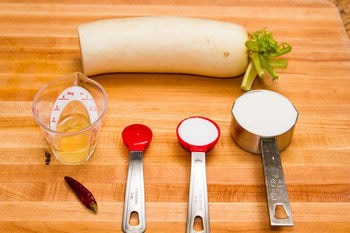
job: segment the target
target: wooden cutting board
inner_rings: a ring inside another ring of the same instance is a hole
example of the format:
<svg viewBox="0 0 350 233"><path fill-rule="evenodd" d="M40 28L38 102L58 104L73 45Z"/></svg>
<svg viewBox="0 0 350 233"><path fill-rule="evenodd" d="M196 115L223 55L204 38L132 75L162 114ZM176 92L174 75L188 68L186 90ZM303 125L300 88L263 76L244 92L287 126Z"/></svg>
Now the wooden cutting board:
<svg viewBox="0 0 350 233"><path fill-rule="evenodd" d="M228 0L211 1L175 0L124 1L120 0L46 1L14 1L0 2L0 227L1 232L121 232L121 225L128 160L128 153L121 140L121 130L129 124L142 123L152 128L154 135L152 143L146 152L144 161L146 201L147 232L185 232L190 168L190 154L178 145L175 131L177 124L187 116L202 115L217 121L222 134L217 146L207 155L207 171L211 232L262 232L281 231L296 232L350 232L350 45L336 8L325 0L291 0L282 2L277 0L254 0L250 1ZM289 98L300 112L291 144L281 155L295 223L294 227L272 229L269 223L261 158L241 150L233 141L229 133L231 118L230 110L235 99L243 93L239 89L241 78L219 79L186 75L164 74L110 74L93 77L108 90L109 108L103 125L101 138L93 157L85 165L73 166L62 165L52 158L50 165L45 165L44 153L48 147L38 126L32 116L31 107L34 94L46 83L75 71L81 71L80 54L76 29L79 24L101 19L141 15L178 15L207 18L239 23L252 32L265 27L272 32L277 40L286 41L293 45L293 51L285 57L291 62L286 70L280 70L280 80L261 80L255 83L254 89L267 89L279 92ZM99 204L99 214L93 214L80 203L63 181L66 174L79 180L93 192Z"/></svg>

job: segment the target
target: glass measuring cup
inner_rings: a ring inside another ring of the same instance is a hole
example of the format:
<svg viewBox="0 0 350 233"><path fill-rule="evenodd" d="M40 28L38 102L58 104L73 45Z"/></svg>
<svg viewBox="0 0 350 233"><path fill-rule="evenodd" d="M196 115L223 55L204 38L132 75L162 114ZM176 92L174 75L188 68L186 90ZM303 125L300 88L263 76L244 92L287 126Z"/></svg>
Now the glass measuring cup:
<svg viewBox="0 0 350 233"><path fill-rule="evenodd" d="M258 90L248 92L237 98L232 109L232 113L231 134L234 140L240 147L249 152L262 155L269 212L271 226L292 226L294 225L284 176L279 152L286 148L290 143L295 124L298 116L298 112L290 101L285 97L275 92L266 90ZM279 206L281 211L279 216L277 213Z"/></svg>
<svg viewBox="0 0 350 233"><path fill-rule="evenodd" d="M211 150L217 142L220 136L220 130L218 125L213 121L207 118L195 116L187 118L180 122L177 128L177 136L180 143L185 149L191 152L191 167L190 184L189 199L187 220L186 233L197 232L210 232L208 201L206 173L205 156L207 151Z"/></svg>
<svg viewBox="0 0 350 233"><path fill-rule="evenodd" d="M146 229L145 205L144 188L143 159L144 150L149 146L153 136L151 129L145 125L139 124L128 125L123 131L122 134L123 141L129 151L129 163L127 181L125 195L124 214L123 212L122 229L124 233L143 233Z"/></svg>
<svg viewBox="0 0 350 233"><path fill-rule="evenodd" d="M57 160L65 164L79 164L88 160L92 155L96 147L103 118L106 112L108 103L107 93L101 85L78 72L75 72L65 77L51 82L41 88L35 96L33 102L32 111L35 119L43 131L46 140L49 146Z"/></svg>

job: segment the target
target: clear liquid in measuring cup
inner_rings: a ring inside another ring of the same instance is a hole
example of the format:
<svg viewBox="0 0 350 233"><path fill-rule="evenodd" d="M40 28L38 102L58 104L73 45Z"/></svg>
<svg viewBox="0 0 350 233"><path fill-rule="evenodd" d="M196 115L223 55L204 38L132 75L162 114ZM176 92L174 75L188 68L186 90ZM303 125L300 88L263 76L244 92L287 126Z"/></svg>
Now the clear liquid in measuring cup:
<svg viewBox="0 0 350 233"><path fill-rule="evenodd" d="M58 161L64 164L80 164L89 160L93 153L97 145L103 118L106 112L108 104L108 97L106 92L102 86L93 80L88 78L83 74L78 72L74 72L66 77L55 80L42 87L35 96L33 102L32 110L34 118L41 128L45 138L51 151Z"/></svg>
<svg viewBox="0 0 350 233"><path fill-rule="evenodd" d="M83 161L88 157L91 150L95 145L92 143L90 143L91 136L87 131L82 133L76 134L71 136L67 136L60 138L58 142L60 150L57 150L58 155L63 162L67 163L77 163ZM57 123L56 131L61 132L75 132L83 129L89 126L91 121L88 112L83 104L79 101L75 100L66 105L62 111Z"/></svg>
<svg viewBox="0 0 350 233"><path fill-rule="evenodd" d="M90 119L87 111L85 107L81 102L77 101L72 101L63 109L60 117L57 124L56 131L63 132L73 132L78 131L90 125Z"/></svg>

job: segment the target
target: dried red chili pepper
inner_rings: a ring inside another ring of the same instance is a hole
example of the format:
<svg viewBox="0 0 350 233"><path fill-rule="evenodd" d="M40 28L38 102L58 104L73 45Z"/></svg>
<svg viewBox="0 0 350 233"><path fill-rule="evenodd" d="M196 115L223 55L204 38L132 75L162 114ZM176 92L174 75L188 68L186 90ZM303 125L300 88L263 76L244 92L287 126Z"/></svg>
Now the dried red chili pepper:
<svg viewBox="0 0 350 233"><path fill-rule="evenodd" d="M65 180L77 196L84 205L88 208L96 213L98 212L98 208L97 203L92 193L84 186L78 181L71 177L67 176L64 177Z"/></svg>

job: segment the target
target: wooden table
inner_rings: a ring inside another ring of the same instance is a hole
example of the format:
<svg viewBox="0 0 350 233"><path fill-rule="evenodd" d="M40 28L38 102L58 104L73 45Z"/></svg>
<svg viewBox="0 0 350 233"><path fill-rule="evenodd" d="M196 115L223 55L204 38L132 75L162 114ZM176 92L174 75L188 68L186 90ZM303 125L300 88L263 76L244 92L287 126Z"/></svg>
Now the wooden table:
<svg viewBox="0 0 350 233"><path fill-rule="evenodd" d="M177 124L186 117L193 115L203 115L216 121L220 126L222 134L218 144L207 156L207 171L212 232L269 232L273 231L306 232L350 232L350 45L336 8L326 1L297 0L293 1L263 0L244 1L232 0L209 1L181 0L172 1L152 0L145 2L137 0L123 1L119 0L107 1L88 0L84 1L35 1L24 0L20 1L1 1L0 7L0 232L120 232L128 161L128 153L121 139L121 130L131 123L142 123L151 127L154 134L153 142L147 151L144 159L147 221L147 232L185 232L190 168L190 155L178 145L175 131ZM109 96L109 108L103 126L101 138L93 157L85 165L69 166L60 164L53 157L50 165L45 165L44 153L48 147L38 126L32 117L31 108L33 98L38 89L46 83L75 71L81 71L80 54L76 29L78 24L106 18L126 17L141 15L178 15L200 17L234 22L244 25L250 32L267 27L279 41L287 41L293 45L293 52L287 55L290 62L287 70L280 70L280 79L276 81L266 80L256 82L254 88L274 90L288 97L296 106L300 114L291 144L281 155L295 223L294 227L271 229L269 223L261 158L241 150L233 141L229 132L231 117L230 110L235 99L242 94L239 87L242 78L219 79L186 75L164 74L113 74L97 76L93 78L104 86ZM64 175L69 175L79 180L93 192L99 204L99 211L97 215L84 208L64 182Z"/></svg>

